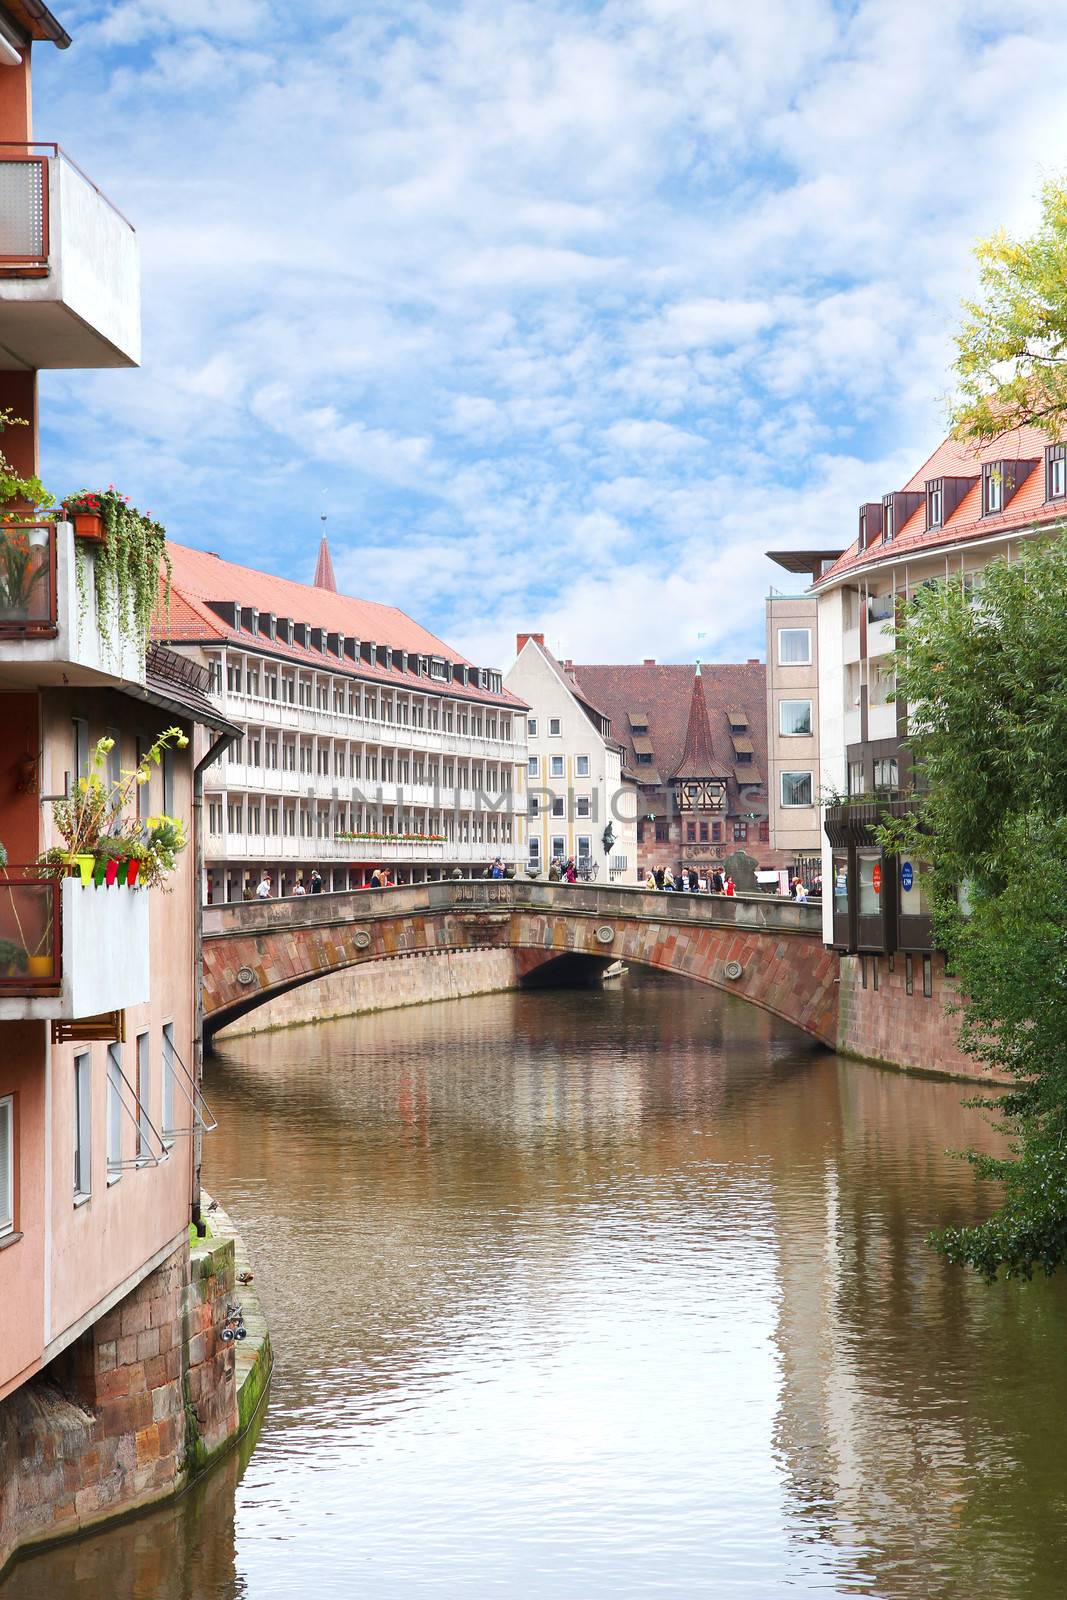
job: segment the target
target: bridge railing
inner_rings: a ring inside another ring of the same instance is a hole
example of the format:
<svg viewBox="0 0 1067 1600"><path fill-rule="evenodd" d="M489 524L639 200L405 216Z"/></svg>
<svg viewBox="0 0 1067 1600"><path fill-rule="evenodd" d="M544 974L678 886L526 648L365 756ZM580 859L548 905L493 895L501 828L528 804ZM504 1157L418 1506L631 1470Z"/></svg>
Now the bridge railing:
<svg viewBox="0 0 1067 1600"><path fill-rule="evenodd" d="M373 889L334 892L310 896L206 906L202 915L205 939L235 933L397 917L454 910L526 910L608 918L614 916L684 925L708 925L821 935L821 903L755 894L727 896L652 891L641 886L553 883L546 881L465 879Z"/></svg>

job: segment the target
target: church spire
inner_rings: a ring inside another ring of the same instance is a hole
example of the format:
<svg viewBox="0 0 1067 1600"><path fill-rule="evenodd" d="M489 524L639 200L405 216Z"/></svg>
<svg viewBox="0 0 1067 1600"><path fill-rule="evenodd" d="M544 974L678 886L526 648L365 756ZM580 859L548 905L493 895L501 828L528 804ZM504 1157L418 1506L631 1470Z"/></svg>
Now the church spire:
<svg viewBox="0 0 1067 1600"><path fill-rule="evenodd" d="M677 778L706 778L710 776L721 776L725 770L715 759L713 751L709 717L699 660L696 665L684 748L680 762L673 775Z"/></svg>
<svg viewBox="0 0 1067 1600"><path fill-rule="evenodd" d="M313 586L337 593L337 589L332 560L327 540L325 527L326 517L321 518L323 525L323 530L318 555Z"/></svg>

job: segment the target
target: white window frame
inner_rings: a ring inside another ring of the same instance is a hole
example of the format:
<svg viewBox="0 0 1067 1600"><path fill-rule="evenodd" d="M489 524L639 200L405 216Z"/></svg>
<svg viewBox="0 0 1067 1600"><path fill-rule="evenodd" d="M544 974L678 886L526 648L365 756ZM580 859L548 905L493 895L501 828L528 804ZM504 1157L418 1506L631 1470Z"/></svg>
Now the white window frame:
<svg viewBox="0 0 1067 1600"><path fill-rule="evenodd" d="M813 700L809 697L785 698L779 701L779 736L784 738L803 737L809 738L813 736ZM788 705L806 705L808 709L808 727L806 731L787 730L782 726L784 708Z"/></svg>
<svg viewBox="0 0 1067 1600"><path fill-rule="evenodd" d="M540 771L540 758L536 755L530 755L528 758L528 777L533 778L538 778Z"/></svg>
<svg viewBox="0 0 1067 1600"><path fill-rule="evenodd" d="M552 798L551 809L551 817L557 819L561 819L565 817L565 798L562 796L556 796Z"/></svg>
<svg viewBox="0 0 1067 1600"><path fill-rule="evenodd" d="M548 722L548 736L554 738L562 737L562 717L549 717Z"/></svg>
<svg viewBox="0 0 1067 1600"><path fill-rule="evenodd" d="M0 1139L6 1142L7 1152L6 1171L0 1166L0 1237L15 1233L15 1187L14 1180L15 1156L14 1097L12 1093L0 1098Z"/></svg>
<svg viewBox="0 0 1067 1600"><path fill-rule="evenodd" d="M579 819L591 819L592 814L591 809L591 797L587 796L577 796L575 800L575 816Z"/></svg>
<svg viewBox="0 0 1067 1600"><path fill-rule="evenodd" d="M592 835L577 835L576 840L577 851L576 852L576 863L584 860L590 862L592 861Z"/></svg>
<svg viewBox="0 0 1067 1600"><path fill-rule="evenodd" d="M76 1207L88 1200L92 1192L92 1051L86 1050L74 1055L74 1189L73 1202Z"/></svg>
<svg viewBox="0 0 1067 1600"><path fill-rule="evenodd" d="M799 769L792 771L783 770L780 774L780 802L783 809L810 809L814 802L813 772L807 769ZM785 788L787 779L807 778L809 799L800 801L786 799Z"/></svg>
<svg viewBox="0 0 1067 1600"><path fill-rule="evenodd" d="M565 776L564 763L564 757L561 755L553 755L549 757L550 766L549 778L562 778Z"/></svg>
<svg viewBox="0 0 1067 1600"><path fill-rule="evenodd" d="M552 836L550 843L550 858L566 860L566 841L565 836Z"/></svg>
<svg viewBox="0 0 1067 1600"><path fill-rule="evenodd" d="M530 716L527 720L527 727L528 737L537 737L538 727L538 721L536 716Z"/></svg>
<svg viewBox="0 0 1067 1600"><path fill-rule="evenodd" d="M586 754L580 754L575 756L575 777L588 777L590 774L590 757Z"/></svg>
<svg viewBox="0 0 1067 1600"><path fill-rule="evenodd" d="M151 1042L149 1030L144 1030L136 1035L136 1097L138 1110L136 1155L139 1162L146 1163L153 1159L150 1148L151 1123L150 1118L151 1084Z"/></svg>
<svg viewBox="0 0 1067 1600"><path fill-rule="evenodd" d="M812 662L812 628L793 627L789 628L781 627L777 631L778 664L782 666L810 666ZM782 655L782 641L786 635L806 635L807 645L806 655L802 658L787 660Z"/></svg>
<svg viewBox="0 0 1067 1600"><path fill-rule="evenodd" d="M540 848L541 844L540 838L536 834L531 834L528 839L528 857L531 863L540 864L541 854Z"/></svg>

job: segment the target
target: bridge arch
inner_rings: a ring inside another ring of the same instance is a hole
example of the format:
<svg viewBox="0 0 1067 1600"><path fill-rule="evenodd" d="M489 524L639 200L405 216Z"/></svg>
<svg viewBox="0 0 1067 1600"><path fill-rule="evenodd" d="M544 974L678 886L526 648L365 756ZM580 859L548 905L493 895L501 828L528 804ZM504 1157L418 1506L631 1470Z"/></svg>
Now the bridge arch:
<svg viewBox="0 0 1067 1600"><path fill-rule="evenodd" d="M328 974L407 954L503 947L548 959L567 953L620 960L678 974L735 995L782 1018L832 1048L837 1039L837 958L822 946L820 906L758 896L721 897L666 894L630 887L476 880L427 884L209 907L204 910L203 1008L205 1038L269 1000Z"/></svg>

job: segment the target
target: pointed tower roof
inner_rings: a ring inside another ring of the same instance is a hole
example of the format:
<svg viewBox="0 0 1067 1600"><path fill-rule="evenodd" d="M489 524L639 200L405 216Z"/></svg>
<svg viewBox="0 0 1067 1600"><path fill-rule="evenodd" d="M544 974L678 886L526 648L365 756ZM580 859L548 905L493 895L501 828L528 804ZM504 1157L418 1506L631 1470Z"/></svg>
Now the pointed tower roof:
<svg viewBox="0 0 1067 1600"><path fill-rule="evenodd" d="M313 586L336 593L337 589L332 560L325 532L323 532L320 544Z"/></svg>
<svg viewBox="0 0 1067 1600"><path fill-rule="evenodd" d="M699 662L694 677L686 736L682 757L673 775L677 779L717 777L729 777L729 769L716 760L713 751L709 717Z"/></svg>

